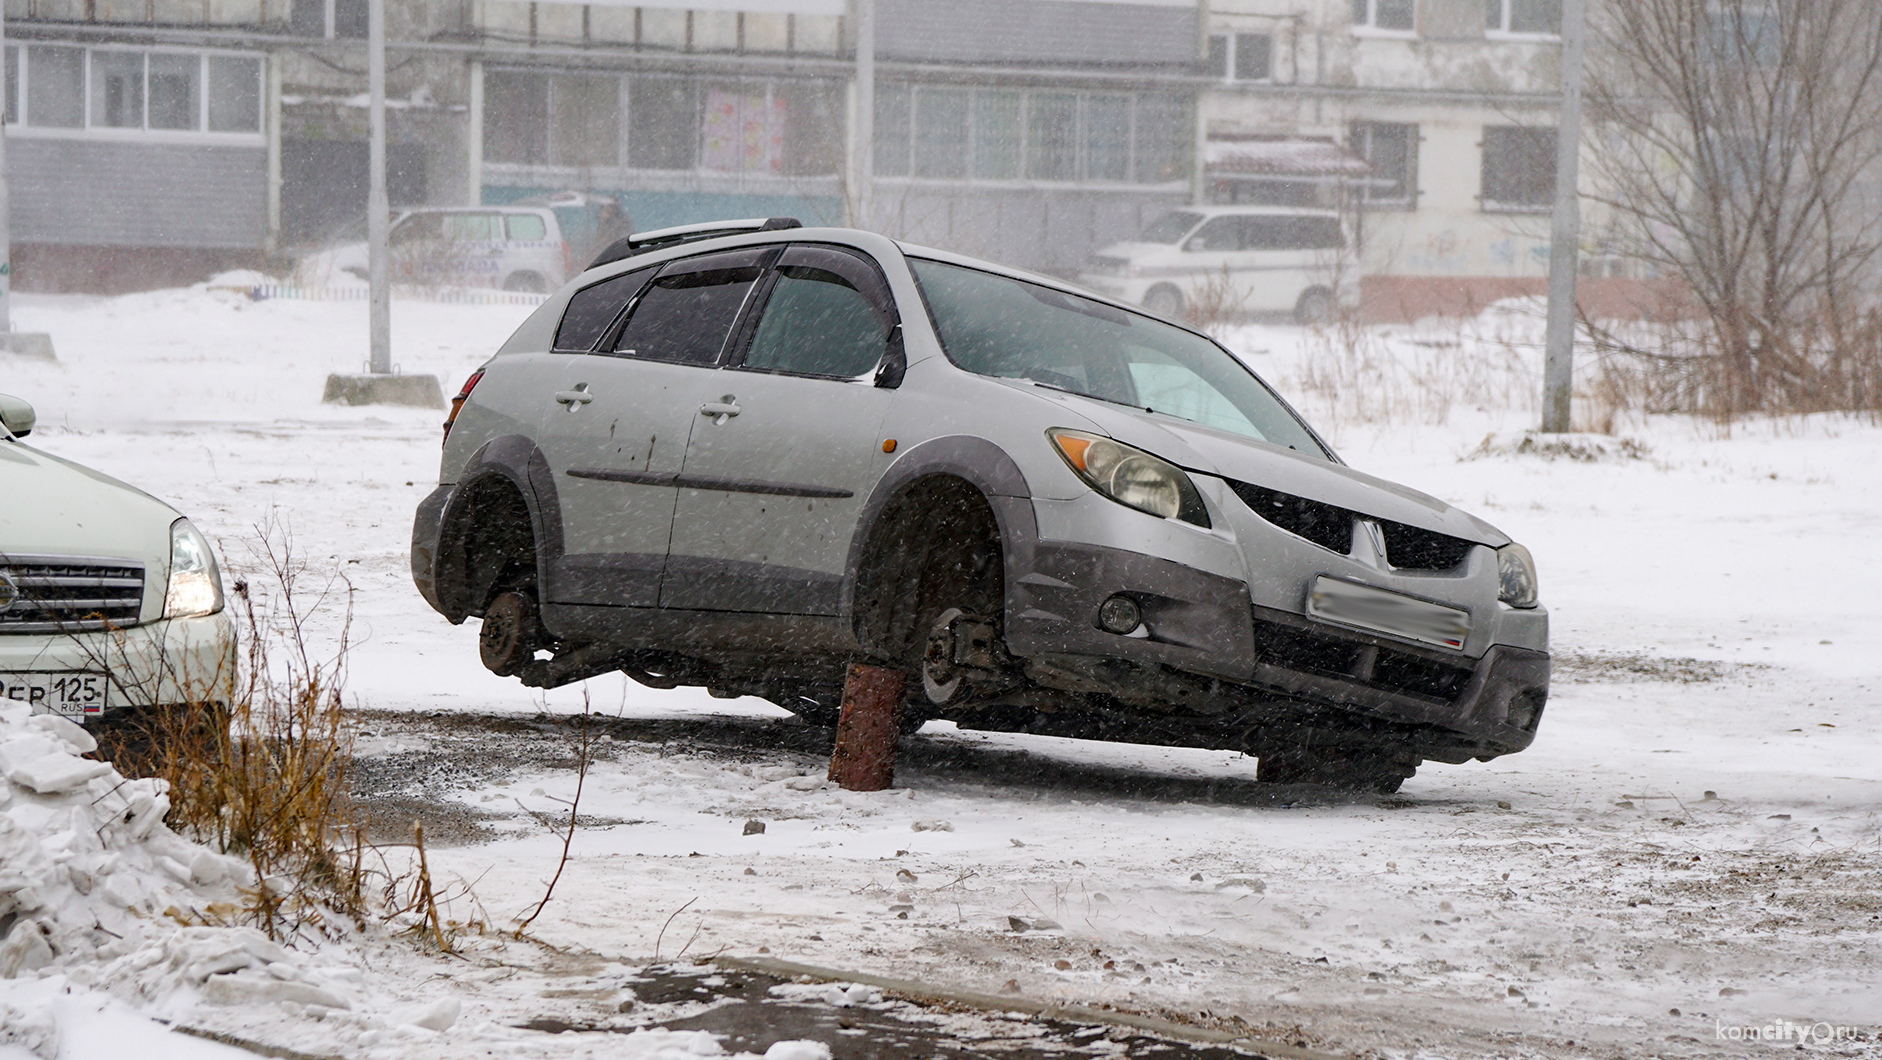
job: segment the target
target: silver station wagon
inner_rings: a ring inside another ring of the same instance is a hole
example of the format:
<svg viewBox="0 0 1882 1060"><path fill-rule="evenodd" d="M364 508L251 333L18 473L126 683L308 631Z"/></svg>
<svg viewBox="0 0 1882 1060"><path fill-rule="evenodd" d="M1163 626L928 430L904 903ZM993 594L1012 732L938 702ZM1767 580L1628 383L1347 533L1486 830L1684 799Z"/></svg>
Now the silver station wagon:
<svg viewBox="0 0 1882 1060"><path fill-rule="evenodd" d="M537 311L465 385L447 421L440 486L418 508L412 567L422 595L451 622L480 617L483 664L542 688L618 670L652 687L703 685L717 696L757 695L819 723L835 719L847 664L862 661L908 673L901 723L941 718L972 728L1248 751L1262 780L1392 792L1425 760L1458 763L1516 752L1532 742L1548 692L1547 622L1529 553L1491 526L1432 497L1348 468L1272 389L1212 339L1060 282L871 234L774 219L648 232L619 242Z"/></svg>

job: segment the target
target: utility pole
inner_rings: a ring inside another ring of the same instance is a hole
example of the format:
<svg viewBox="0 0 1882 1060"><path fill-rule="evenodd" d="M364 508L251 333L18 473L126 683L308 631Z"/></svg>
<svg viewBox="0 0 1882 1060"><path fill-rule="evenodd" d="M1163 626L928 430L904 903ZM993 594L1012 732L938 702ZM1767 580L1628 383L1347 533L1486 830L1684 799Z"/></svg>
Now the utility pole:
<svg viewBox="0 0 1882 1060"><path fill-rule="evenodd" d="M1558 123L1555 202L1553 206L1545 351L1542 432L1563 433L1570 431L1573 345L1576 322L1579 229L1578 168L1580 144L1586 0L1562 0L1561 108Z"/></svg>
<svg viewBox="0 0 1882 1060"><path fill-rule="evenodd" d="M13 331L10 313L10 302L13 277L10 250L10 207L8 178L6 166L6 137L4 124L0 122L0 351L56 361L50 336L44 333L23 333ZM9 102L4 77L0 75L0 118L4 117ZM0 8L0 57L5 55L5 12Z"/></svg>
<svg viewBox="0 0 1882 1060"><path fill-rule="evenodd" d="M1190 196L1193 205L1201 205L1206 201L1207 187L1206 163L1207 125L1204 109L1205 91L1197 90L1193 102L1194 108L1192 126L1193 148ZM1196 42L1198 67L1206 76L1210 55L1210 0L1196 0Z"/></svg>
<svg viewBox="0 0 1882 1060"><path fill-rule="evenodd" d="M388 404L435 408L444 407L442 390L435 375L393 375L390 348L390 307L388 237L390 207L386 183L385 28L386 0L368 0L369 188L367 209L369 305L369 372L364 375L329 375L322 401L349 405Z"/></svg>
<svg viewBox="0 0 1882 1060"><path fill-rule="evenodd" d="M385 104L385 0L369 0L368 55L369 105L369 200L368 204L370 373L376 375L391 375L389 280L387 253L389 202L386 183Z"/></svg>
<svg viewBox="0 0 1882 1060"><path fill-rule="evenodd" d="M853 124L855 154L851 170L854 180L851 197L854 214L849 221L853 227L870 229L872 208L876 38L875 19L875 0L855 0L856 54L856 112Z"/></svg>

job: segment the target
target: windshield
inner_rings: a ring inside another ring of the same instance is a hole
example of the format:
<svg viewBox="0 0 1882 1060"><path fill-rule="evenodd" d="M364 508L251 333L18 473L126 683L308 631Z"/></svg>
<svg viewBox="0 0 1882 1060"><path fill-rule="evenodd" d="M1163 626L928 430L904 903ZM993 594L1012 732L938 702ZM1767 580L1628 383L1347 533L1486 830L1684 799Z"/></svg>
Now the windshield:
<svg viewBox="0 0 1882 1060"><path fill-rule="evenodd" d="M1141 409L1321 456L1329 456L1306 428L1262 381L1222 348L1207 339L1165 323L1049 287L932 260L910 259L948 358L963 369L987 376L1022 379L1068 392Z"/></svg>
<svg viewBox="0 0 1882 1060"><path fill-rule="evenodd" d="M1201 220L1201 215L1185 211L1175 211L1164 215L1146 227L1138 237L1138 241L1171 245L1175 244Z"/></svg>

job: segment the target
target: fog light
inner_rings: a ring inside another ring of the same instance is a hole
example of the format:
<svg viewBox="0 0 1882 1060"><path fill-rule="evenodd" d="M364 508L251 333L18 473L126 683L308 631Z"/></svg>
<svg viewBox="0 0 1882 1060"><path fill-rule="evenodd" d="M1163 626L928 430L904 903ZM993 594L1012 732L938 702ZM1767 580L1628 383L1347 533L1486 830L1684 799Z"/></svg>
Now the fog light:
<svg viewBox="0 0 1882 1060"><path fill-rule="evenodd" d="M1100 607L1098 617L1100 627L1108 632L1121 635L1129 634L1137 629L1142 623L1141 612L1138 604L1128 596L1120 594L1109 597Z"/></svg>

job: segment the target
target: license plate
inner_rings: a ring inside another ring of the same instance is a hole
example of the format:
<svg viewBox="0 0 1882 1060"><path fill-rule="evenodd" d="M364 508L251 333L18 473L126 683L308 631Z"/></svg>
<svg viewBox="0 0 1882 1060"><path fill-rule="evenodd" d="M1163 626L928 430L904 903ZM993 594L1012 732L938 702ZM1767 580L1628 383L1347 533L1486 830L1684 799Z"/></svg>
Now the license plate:
<svg viewBox="0 0 1882 1060"><path fill-rule="evenodd" d="M42 672L38 673L0 673L0 700L28 704L40 711L71 717L97 716L103 714L108 704L109 682L105 674L85 672Z"/></svg>
<svg viewBox="0 0 1882 1060"><path fill-rule="evenodd" d="M1309 617L1454 650L1462 650L1470 628L1469 612L1389 591L1320 575L1311 585L1307 610Z"/></svg>

